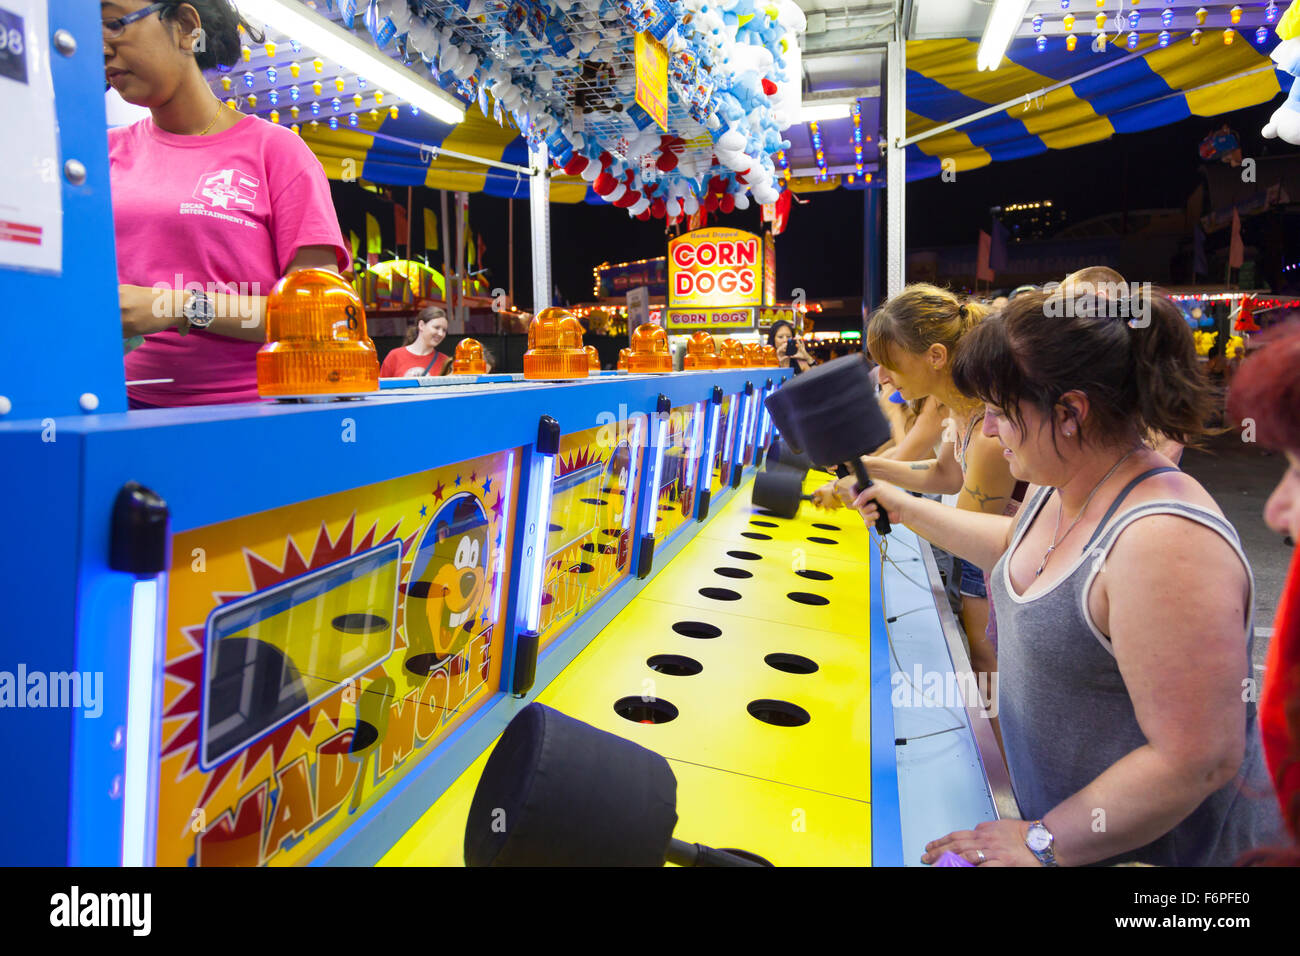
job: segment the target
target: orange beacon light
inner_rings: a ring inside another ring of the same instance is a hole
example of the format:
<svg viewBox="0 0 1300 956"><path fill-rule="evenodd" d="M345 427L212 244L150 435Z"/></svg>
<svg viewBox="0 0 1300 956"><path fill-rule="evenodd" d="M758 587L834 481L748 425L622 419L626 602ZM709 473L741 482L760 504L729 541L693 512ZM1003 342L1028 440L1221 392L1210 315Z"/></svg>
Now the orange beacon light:
<svg viewBox="0 0 1300 956"><path fill-rule="evenodd" d="M379 364L375 347L367 333L364 306L350 283L341 276L329 270L311 268L294 271L277 282L267 301L267 342L256 355L258 391L264 397L296 397L374 392L378 390Z"/></svg>
<svg viewBox="0 0 1300 956"><path fill-rule="evenodd" d="M652 323L646 323L639 326L632 335L631 352L628 362L628 372L633 373L651 373L660 374L673 372L672 361L668 351L667 332L661 327Z"/></svg>
<svg viewBox="0 0 1300 956"><path fill-rule="evenodd" d="M572 314L562 308L550 307L539 312L529 325L528 336L529 348L523 359L524 379L541 379L545 380L586 378L589 374L589 357L582 343L583 327Z"/></svg>
<svg viewBox="0 0 1300 956"><path fill-rule="evenodd" d="M457 344L452 365L453 374L487 374L487 368L482 344L474 338L464 338Z"/></svg>
<svg viewBox="0 0 1300 956"><path fill-rule="evenodd" d="M692 334L687 344L687 350L683 364L684 370L712 370L721 367L716 344L712 335L704 331L698 331Z"/></svg>

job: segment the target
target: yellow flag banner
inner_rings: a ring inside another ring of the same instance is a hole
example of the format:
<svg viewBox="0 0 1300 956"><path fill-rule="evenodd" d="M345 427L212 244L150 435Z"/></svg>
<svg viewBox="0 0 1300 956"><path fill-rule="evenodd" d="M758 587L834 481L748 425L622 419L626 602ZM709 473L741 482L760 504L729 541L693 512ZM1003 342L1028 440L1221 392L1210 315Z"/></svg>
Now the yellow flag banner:
<svg viewBox="0 0 1300 956"><path fill-rule="evenodd" d="M382 253L382 242L380 228L378 221L371 213L365 213L366 225L366 254L371 254L378 255Z"/></svg>
<svg viewBox="0 0 1300 956"><path fill-rule="evenodd" d="M436 215L432 209L426 208L423 211L424 233L424 244L426 251L436 251L439 247L439 235Z"/></svg>

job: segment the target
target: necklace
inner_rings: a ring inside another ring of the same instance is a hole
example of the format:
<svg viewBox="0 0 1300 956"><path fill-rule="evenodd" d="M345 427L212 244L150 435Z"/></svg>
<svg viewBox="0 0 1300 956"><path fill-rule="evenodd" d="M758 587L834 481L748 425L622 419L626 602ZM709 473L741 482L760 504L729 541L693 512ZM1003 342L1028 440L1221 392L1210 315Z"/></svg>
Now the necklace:
<svg viewBox="0 0 1300 956"><path fill-rule="evenodd" d="M218 109L212 120L203 131L198 134L196 134L201 136L207 134L209 130L213 127L222 113L226 105L218 101Z"/></svg>
<svg viewBox="0 0 1300 956"><path fill-rule="evenodd" d="M1051 555L1070 533L1079 522L1097 492L1100 488L1137 449L1131 450L1119 459L1093 488L1087 497L1081 509L1066 530L1065 534L1058 539L1061 516L1064 510L1063 500L1059 509L1051 546L1047 550L1039 567L1035 573L1035 577L1041 576Z"/></svg>

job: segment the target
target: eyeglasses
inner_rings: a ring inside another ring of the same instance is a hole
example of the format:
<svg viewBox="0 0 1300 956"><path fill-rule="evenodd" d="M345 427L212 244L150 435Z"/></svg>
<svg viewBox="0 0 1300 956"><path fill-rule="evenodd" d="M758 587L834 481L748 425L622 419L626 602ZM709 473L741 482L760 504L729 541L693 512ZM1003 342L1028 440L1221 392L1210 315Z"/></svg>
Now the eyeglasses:
<svg viewBox="0 0 1300 956"><path fill-rule="evenodd" d="M124 32L126 26L144 18L155 12L161 11L175 4L167 2L156 2L142 9L122 17L102 20L102 30L104 38L111 39L120 37Z"/></svg>

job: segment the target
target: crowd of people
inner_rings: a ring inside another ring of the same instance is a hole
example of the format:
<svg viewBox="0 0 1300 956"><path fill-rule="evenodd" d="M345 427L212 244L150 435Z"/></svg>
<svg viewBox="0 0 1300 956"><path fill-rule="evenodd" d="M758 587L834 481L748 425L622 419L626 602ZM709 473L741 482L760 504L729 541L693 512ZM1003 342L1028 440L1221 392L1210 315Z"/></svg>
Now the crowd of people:
<svg viewBox="0 0 1300 956"><path fill-rule="evenodd" d="M1254 578L1237 533L1206 489L1177 466L1183 450L1213 434L1220 389L1196 354L1192 332L1175 303L1156 291L1146 303L1120 301L1123 280L1109 270L1086 270L1051 286L985 305L928 285L910 285L871 315L865 341L895 434L889 447L863 459L874 485L861 493L850 478L826 485L813 498L823 508L851 505L871 527L881 510L952 556L973 671L998 671L998 708L997 730L1023 819L994 821L937 837L926 849L926 863L953 852L976 865L1081 865L1132 862L1167 865L1300 862L1293 843L1300 834L1300 562L1294 561L1273 633L1261 696L1252 666ZM1300 326L1277 332L1242 367L1232 387L1231 413L1256 424L1258 441L1286 452L1289 469L1268 503L1265 519L1280 535L1300 533Z"/></svg>

